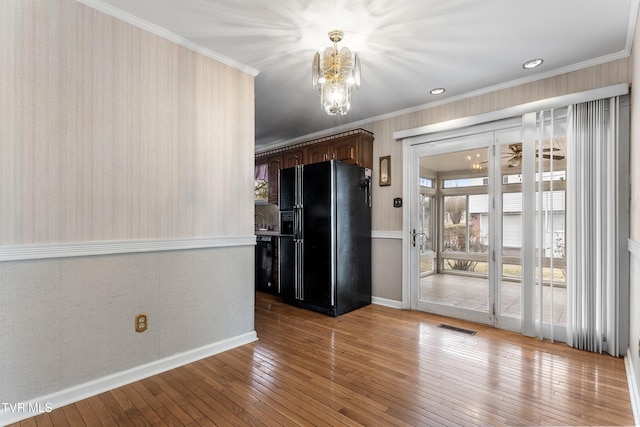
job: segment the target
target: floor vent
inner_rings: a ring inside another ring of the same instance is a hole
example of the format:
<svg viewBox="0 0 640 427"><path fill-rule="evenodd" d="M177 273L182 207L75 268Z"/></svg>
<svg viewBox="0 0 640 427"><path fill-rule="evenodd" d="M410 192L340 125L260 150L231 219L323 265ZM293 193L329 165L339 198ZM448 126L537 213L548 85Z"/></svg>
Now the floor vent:
<svg viewBox="0 0 640 427"><path fill-rule="evenodd" d="M476 331L466 329L453 326L444 324L440 324L439 326L438 324L438 328L441 328L453 331L458 332L464 333L470 335L475 335Z"/></svg>

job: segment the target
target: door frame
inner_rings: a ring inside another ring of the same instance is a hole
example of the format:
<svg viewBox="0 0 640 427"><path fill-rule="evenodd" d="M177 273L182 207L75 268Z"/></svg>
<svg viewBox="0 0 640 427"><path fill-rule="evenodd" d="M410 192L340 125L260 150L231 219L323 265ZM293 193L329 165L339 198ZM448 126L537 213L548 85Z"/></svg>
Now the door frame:
<svg viewBox="0 0 640 427"><path fill-rule="evenodd" d="M415 174L409 185L415 190L420 173L420 160L426 157L455 153L470 150L486 150L487 154L489 177L494 166L494 160L491 151L494 141L494 132L480 132L474 134L442 139L428 143L419 144L412 146L410 170ZM454 317L485 324L494 324L495 320L490 307L487 312L448 306L419 300L419 285L413 286L413 281L421 281L420 277L416 277L420 262L418 249L414 246L412 241L409 248L411 266L410 285L410 309L416 309L450 317ZM437 213L437 231L432 234L439 240L436 244L438 253L442 254L440 246L442 241L443 227L443 195L438 195L436 199ZM410 216L411 230L418 228L414 222L417 218L415 210L419 201L413 198L418 195L419 191L411 191L411 196L407 205ZM493 264L490 253L486 254L487 262L490 267L487 277L488 288L487 295L489 306L495 297L491 284L494 276ZM494 221L493 212L489 212L489 246L493 248ZM489 201L493 196L491 192L494 187L493 183L487 186L488 191L486 195ZM441 262L438 256L438 265Z"/></svg>
<svg viewBox="0 0 640 427"><path fill-rule="evenodd" d="M416 187L420 173L420 161L426 157L478 149L487 150L487 182L486 193L489 219L488 224L488 246L489 250L486 254L486 261L489 267L486 279L488 304L486 311L454 307L419 300L419 285L420 277L416 276L420 259L414 245L406 246L410 258L409 291L409 308L486 324L513 331L521 331L521 316L515 317L507 316L502 313L503 283L502 264L503 242L503 172L500 159L503 147L519 142L524 143L522 120L510 120L497 125L492 123L492 129L471 128L472 133L467 135L446 137L431 142L412 145L410 150L409 171L413 173L407 187L410 192L408 207L410 230L416 229L418 199L420 192ZM433 229L433 234L438 240L436 246L440 247L442 235L442 195L438 195L437 231ZM526 149L530 151L533 144L529 143ZM520 294L521 302L524 294Z"/></svg>
<svg viewBox="0 0 640 427"><path fill-rule="evenodd" d="M458 127L465 121L457 120L445 123L451 123L452 128L448 129L441 124L435 126L435 132L423 135L419 138L403 139L403 164L408 165L403 168L403 197L407 208L403 209L402 262L403 266L402 285L402 308L411 310L411 295L412 261L409 247L412 238L411 231L411 211L410 207L414 201L414 196L412 192L412 171L420 166L413 154L414 146L444 140L466 137L481 134L494 132L498 130L520 127L522 126L522 117L513 117L486 123L474 123L477 118L469 117L469 126Z"/></svg>

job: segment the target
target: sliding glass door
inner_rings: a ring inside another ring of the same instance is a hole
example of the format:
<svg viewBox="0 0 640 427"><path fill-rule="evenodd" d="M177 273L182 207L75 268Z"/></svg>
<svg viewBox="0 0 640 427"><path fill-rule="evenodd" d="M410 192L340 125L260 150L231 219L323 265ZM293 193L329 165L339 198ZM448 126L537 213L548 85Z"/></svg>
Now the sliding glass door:
<svg viewBox="0 0 640 427"><path fill-rule="evenodd" d="M493 283L492 236L495 231L491 202L492 198L493 132L451 139L415 147L415 175L412 180L415 187L416 203L411 206L413 222L411 233L412 255L415 259L416 274L412 288L412 308L484 323L493 323L494 313L495 288Z"/></svg>
<svg viewBox="0 0 640 427"><path fill-rule="evenodd" d="M411 256L414 274L411 283L411 306L415 309L492 325L505 329L521 331L523 310L529 307L529 318L555 316L558 321L562 315L562 261L564 218L562 167L563 148L558 139L537 144L535 137L524 142L523 127L519 126L431 142L412 147L412 194L416 195L411 207ZM528 257L530 277L538 273L537 282L523 280L525 258L523 248L527 243L532 253L545 255L537 261ZM534 202L538 190L542 191L538 208L533 204L534 212L524 216L525 197ZM536 299L544 304L542 312L536 304ZM525 195L525 180L531 182ZM536 184L538 179L544 180L540 186ZM536 261L542 265L542 269L537 268Z"/></svg>

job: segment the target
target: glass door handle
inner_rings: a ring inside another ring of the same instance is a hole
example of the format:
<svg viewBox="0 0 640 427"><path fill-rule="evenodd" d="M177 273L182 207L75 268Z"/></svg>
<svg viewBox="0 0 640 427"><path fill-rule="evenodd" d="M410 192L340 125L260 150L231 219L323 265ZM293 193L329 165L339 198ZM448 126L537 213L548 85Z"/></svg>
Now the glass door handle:
<svg viewBox="0 0 640 427"><path fill-rule="evenodd" d="M419 236L420 236L421 240L427 234L423 233L417 233L415 229L413 229L412 234L412 244L414 248L416 245L416 237Z"/></svg>

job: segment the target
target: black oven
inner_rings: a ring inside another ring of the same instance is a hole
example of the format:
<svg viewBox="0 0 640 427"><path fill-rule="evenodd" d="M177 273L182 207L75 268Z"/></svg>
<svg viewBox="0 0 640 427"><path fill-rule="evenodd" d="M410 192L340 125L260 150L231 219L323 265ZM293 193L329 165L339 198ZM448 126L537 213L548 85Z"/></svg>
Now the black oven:
<svg viewBox="0 0 640 427"><path fill-rule="evenodd" d="M275 255L275 242L276 236L258 235L256 237L255 266L255 280L256 290L271 293L278 293L277 284L274 277Z"/></svg>

